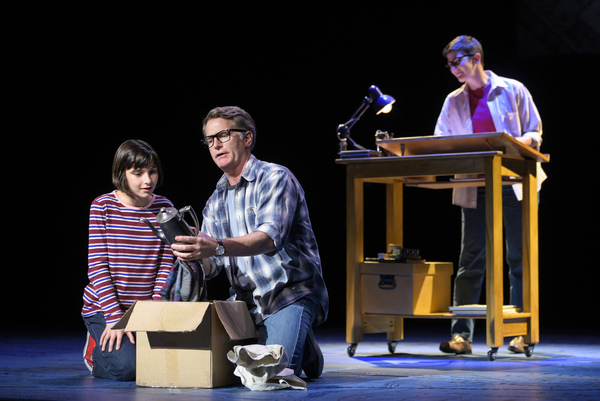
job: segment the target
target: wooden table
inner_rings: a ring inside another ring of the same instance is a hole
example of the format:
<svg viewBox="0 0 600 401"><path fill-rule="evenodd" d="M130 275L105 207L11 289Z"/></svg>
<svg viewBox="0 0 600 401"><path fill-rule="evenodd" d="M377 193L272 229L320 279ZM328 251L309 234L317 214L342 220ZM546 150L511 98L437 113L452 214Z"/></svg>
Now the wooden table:
<svg viewBox="0 0 600 401"><path fill-rule="evenodd" d="M341 158L335 162L346 166L347 272L347 308L346 339L350 346L347 351L352 356L358 342L362 341L364 333L386 332L390 345L403 337L403 318L457 318L454 314L444 313L405 316L401 315L367 315L362 313L361 294L360 265L364 260L364 182L370 182L386 184L386 240L388 244L403 244L403 186L408 184L433 188L450 188L460 186L486 186L486 317L487 346L492 347L488 354L491 360L495 360L497 349L504 344L504 337L524 335L526 344L531 344L526 351L529 357L539 340L538 279L538 212L536 163L549 161L549 156L523 145L509 135L501 133L438 137L418 137L381 140L376 143L394 156L361 158ZM502 194L503 176L521 180L523 187L523 308L521 313L503 314L503 243ZM441 178L457 174L484 174L485 178L477 180L445 180Z"/></svg>

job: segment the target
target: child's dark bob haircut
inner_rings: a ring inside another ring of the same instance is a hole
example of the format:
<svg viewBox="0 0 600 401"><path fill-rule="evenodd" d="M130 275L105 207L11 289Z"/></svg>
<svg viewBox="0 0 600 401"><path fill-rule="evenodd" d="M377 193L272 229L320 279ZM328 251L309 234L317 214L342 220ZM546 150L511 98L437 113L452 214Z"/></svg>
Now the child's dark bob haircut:
<svg viewBox="0 0 600 401"><path fill-rule="evenodd" d="M124 142L117 150L114 157L112 169L112 182L116 189L122 191L127 194L131 195L126 176L126 170L133 168L147 168L153 166L157 168L158 174L158 179L157 188L162 182L162 170L159 157L152 147L143 140L135 140L131 139Z"/></svg>

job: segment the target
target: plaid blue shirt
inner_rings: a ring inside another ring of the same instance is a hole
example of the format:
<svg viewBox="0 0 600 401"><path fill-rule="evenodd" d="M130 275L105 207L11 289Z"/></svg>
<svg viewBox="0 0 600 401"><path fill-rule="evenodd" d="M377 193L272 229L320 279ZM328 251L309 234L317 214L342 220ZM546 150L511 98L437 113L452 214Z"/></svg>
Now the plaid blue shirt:
<svg viewBox="0 0 600 401"><path fill-rule="evenodd" d="M212 257L209 278L215 277L224 267L230 283L230 300L244 300L257 323L286 306L306 296L310 296L321 306L314 325L322 323L327 317L329 302L326 287L323 279L318 248L311 224L303 190L296 178L287 168L276 164L263 162L252 155L245 167L240 180L234 187L230 187L225 174L221 177L203 212L202 231L211 237L220 239L232 237L227 206L227 191L234 191L236 216L239 236L258 231L266 233L274 242L276 250L272 253L246 257Z"/></svg>

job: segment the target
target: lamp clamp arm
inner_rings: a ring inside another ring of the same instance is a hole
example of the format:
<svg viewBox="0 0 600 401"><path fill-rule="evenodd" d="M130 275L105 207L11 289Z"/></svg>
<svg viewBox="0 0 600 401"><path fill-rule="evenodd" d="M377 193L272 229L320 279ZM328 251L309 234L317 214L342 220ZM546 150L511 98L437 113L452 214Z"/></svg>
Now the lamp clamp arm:
<svg viewBox="0 0 600 401"><path fill-rule="evenodd" d="M351 143L355 146L359 147L360 149L364 149L363 147L355 143L350 137L350 130L362 116L372 103L372 99L368 97L364 97L363 101L359 107L347 122L339 125L337 131L339 139L344 138L349 139Z"/></svg>

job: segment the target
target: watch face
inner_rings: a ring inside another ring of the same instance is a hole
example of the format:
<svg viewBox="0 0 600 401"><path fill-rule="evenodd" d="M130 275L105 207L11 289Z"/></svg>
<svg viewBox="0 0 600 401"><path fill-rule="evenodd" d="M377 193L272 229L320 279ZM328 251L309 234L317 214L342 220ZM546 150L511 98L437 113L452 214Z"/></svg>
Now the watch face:
<svg viewBox="0 0 600 401"><path fill-rule="evenodd" d="M225 253L225 249L221 241L222 240L218 240L218 245L216 249L215 250L216 256L221 256Z"/></svg>

